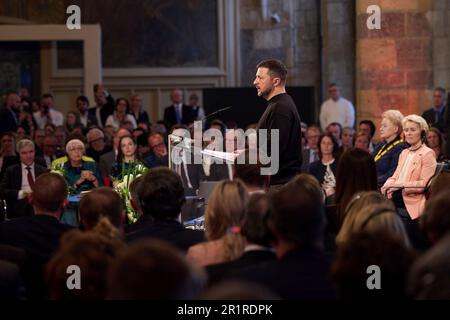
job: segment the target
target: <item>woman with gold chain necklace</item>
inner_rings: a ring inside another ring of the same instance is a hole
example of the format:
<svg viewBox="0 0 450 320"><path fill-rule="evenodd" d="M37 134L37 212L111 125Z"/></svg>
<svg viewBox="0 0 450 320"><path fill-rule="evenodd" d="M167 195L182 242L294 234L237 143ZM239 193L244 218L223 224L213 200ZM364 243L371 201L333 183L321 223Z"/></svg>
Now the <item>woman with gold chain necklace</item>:
<svg viewBox="0 0 450 320"><path fill-rule="evenodd" d="M383 142L376 147L372 155L374 158L376 164L378 185L380 187L385 183L388 178L392 176L397 166L400 153L409 146L401 139L400 135L402 131L402 124L403 116L399 110L387 110L382 114L382 118L380 130L380 137L382 138Z"/></svg>

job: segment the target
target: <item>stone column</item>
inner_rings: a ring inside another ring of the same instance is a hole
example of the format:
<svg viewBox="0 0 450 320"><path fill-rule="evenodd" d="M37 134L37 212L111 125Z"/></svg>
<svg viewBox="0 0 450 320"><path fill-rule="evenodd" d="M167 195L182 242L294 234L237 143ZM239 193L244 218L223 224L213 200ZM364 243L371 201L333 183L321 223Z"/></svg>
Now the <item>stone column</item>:
<svg viewBox="0 0 450 320"><path fill-rule="evenodd" d="M371 119L379 126L381 113L388 109L398 109L405 115L414 113L420 115L425 109L430 107L433 84L431 15L432 5L431 1L425 0L358 0L356 9L357 21L356 77L357 109L357 121L364 119ZM366 12L369 5L378 5L381 9L381 30L369 30L365 24L369 16Z"/></svg>

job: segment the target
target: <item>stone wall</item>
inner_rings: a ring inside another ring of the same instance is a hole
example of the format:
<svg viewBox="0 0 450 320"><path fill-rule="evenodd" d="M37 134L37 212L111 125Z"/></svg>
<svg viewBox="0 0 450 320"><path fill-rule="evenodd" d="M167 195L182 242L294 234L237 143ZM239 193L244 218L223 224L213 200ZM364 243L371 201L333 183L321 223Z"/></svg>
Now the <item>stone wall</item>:
<svg viewBox="0 0 450 320"><path fill-rule="evenodd" d="M358 0L356 10L357 18L356 22L357 28L357 53L356 57L357 65L356 81L357 103L357 119L372 119L379 124L382 111L392 108L400 110L405 115L413 113L421 114L423 110L430 107L434 76L432 52L433 51L431 14L433 2L421 0ZM366 12L368 5L379 5L382 11L382 21L380 30L369 30L365 24L368 16Z"/></svg>

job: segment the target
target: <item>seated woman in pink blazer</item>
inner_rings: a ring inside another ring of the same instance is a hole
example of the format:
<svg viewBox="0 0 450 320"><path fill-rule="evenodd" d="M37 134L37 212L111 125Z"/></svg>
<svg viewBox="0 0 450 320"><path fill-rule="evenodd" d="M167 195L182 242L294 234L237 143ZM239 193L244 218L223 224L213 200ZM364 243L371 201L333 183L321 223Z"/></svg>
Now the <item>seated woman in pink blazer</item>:
<svg viewBox="0 0 450 320"><path fill-rule="evenodd" d="M410 219L415 220L421 215L424 209L426 199L425 198L424 189L430 179L434 175L436 168L436 161L434 151L426 146L425 143L428 130L428 126L425 119L417 115L409 115L403 119L402 123L405 140L411 147L403 150L400 155L397 167L393 175L386 182L381 189L382 193L387 194L388 198L394 200L397 208L405 208L409 215Z"/></svg>

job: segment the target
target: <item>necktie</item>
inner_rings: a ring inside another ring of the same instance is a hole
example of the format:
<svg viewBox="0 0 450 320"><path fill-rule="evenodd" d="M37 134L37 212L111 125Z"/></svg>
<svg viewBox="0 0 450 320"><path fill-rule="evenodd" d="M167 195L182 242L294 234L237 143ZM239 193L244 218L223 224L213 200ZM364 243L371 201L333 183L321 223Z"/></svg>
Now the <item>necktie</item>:
<svg viewBox="0 0 450 320"><path fill-rule="evenodd" d="M176 105L175 110L176 108L176 116L177 124L181 124L182 116L181 106L180 105Z"/></svg>
<svg viewBox="0 0 450 320"><path fill-rule="evenodd" d="M31 189L32 187L33 189L34 184L34 180L31 172L31 167L27 166L26 168L27 172L27 177L28 183Z"/></svg>

